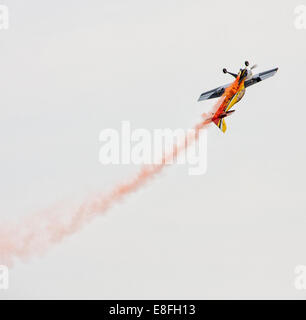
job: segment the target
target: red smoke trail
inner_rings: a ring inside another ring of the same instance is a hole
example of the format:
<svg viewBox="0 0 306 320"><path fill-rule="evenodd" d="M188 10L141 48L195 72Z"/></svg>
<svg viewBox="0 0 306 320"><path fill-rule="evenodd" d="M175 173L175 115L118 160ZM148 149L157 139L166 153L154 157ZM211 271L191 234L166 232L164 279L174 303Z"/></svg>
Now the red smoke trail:
<svg viewBox="0 0 306 320"><path fill-rule="evenodd" d="M11 266L15 258L25 259L33 255L43 254L52 244L60 242L66 237L75 233L95 217L103 213L125 196L136 191L165 167L168 160L174 159L189 146L198 139L200 130L208 126L211 122L210 117L205 114L203 122L195 126L194 133L186 136L183 144L179 145L175 145L172 152L164 155L160 164L144 166L136 176L128 182L117 185L108 195L104 196L100 195L84 203L77 209L70 213L68 217L64 216L58 214L57 208L53 208L41 213L27 218L18 224L0 225L0 264L5 264ZM219 105L224 100L223 95L216 104Z"/></svg>

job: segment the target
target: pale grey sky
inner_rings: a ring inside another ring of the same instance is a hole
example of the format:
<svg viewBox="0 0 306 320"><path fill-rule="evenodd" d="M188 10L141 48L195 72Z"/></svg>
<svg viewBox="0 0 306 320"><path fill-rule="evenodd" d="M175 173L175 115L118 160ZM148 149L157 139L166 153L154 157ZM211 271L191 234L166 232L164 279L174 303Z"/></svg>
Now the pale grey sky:
<svg viewBox="0 0 306 320"><path fill-rule="evenodd" d="M0 177L1 206L0 223L12 218L17 220L60 201L80 202L93 192L107 190L122 179L136 172L135 166L102 166L99 162L99 132L106 127L119 128L122 120L129 120L135 128L187 128L199 121L201 113L210 109L214 101L196 102L202 92L229 82L233 78L222 73L223 66L236 73L246 60L258 64L258 72L275 67L280 68L276 76L247 89L244 99L237 105L235 114L227 120L228 132L224 135L212 125L208 133L208 170L205 176L189 176L185 166L175 166L168 169L142 190L114 207L104 216L95 220L80 232L54 247L41 257L16 262L10 273L10 289L0 292L0 299L17 298L92 298L96 299L117 298L306 298L306 291L297 291L294 286L294 266L306 263L305 146L305 120L306 29L297 30L294 25L294 8L304 1L207 1L73 0L33 1L2 0L10 9L10 29L0 31L1 58L0 63L1 113L0 122L1 156Z"/></svg>

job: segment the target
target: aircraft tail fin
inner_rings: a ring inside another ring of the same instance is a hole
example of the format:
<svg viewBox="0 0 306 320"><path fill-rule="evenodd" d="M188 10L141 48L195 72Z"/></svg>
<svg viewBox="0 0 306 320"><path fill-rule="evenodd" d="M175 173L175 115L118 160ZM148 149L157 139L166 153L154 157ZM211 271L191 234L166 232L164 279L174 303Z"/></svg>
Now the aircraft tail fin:
<svg viewBox="0 0 306 320"><path fill-rule="evenodd" d="M219 118L213 121L223 133L225 133L227 129L227 126L225 121L224 118Z"/></svg>
<svg viewBox="0 0 306 320"><path fill-rule="evenodd" d="M225 133L227 129L227 126L225 121L224 118L229 116L230 115L234 112L235 112L235 110L231 110L229 111L228 111L219 115L218 118L214 119L213 121L223 133Z"/></svg>

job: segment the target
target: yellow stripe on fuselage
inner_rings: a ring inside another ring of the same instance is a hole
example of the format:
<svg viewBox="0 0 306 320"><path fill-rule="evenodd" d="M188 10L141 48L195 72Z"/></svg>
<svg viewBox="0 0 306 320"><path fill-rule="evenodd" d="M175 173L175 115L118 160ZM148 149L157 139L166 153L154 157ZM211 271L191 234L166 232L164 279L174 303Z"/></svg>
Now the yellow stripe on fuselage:
<svg viewBox="0 0 306 320"><path fill-rule="evenodd" d="M236 93L229 102L225 110L226 112L230 110L237 102L239 102L244 95L245 91L244 80L243 80L240 85L237 92Z"/></svg>

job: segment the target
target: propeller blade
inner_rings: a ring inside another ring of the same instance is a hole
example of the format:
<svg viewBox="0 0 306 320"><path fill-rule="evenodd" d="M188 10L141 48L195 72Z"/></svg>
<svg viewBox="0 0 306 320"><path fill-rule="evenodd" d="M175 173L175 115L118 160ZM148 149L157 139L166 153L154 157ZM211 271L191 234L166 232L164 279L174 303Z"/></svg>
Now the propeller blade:
<svg viewBox="0 0 306 320"><path fill-rule="evenodd" d="M257 64L254 64L250 69L252 70L257 67Z"/></svg>

